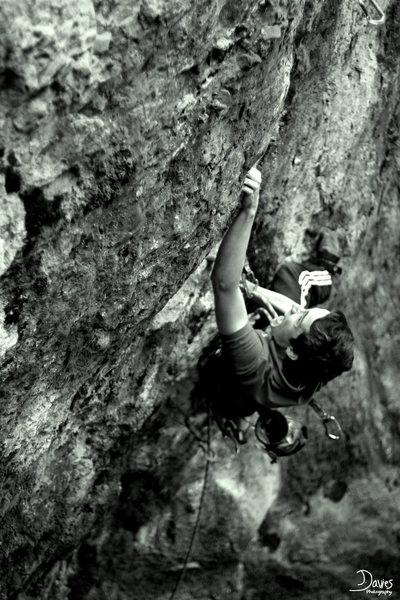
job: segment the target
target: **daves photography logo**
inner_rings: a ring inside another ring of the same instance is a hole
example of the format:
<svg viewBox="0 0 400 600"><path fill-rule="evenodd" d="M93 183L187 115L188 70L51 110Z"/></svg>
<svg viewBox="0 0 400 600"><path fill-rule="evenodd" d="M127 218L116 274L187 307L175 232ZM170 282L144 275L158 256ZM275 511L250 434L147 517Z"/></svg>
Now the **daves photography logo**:
<svg viewBox="0 0 400 600"><path fill-rule="evenodd" d="M367 594L371 594L379 596L391 596L393 591L393 579L387 579L389 580L374 578L373 574L367 570L361 569L356 572L356 574L360 574L362 581L357 584L357 589L350 589L349 592L364 592Z"/></svg>

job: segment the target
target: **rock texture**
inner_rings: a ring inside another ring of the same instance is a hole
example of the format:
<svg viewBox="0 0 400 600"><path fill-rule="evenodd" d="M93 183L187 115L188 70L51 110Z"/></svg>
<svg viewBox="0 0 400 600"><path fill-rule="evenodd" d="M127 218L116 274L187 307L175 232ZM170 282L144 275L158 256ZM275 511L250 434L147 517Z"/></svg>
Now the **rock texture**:
<svg viewBox="0 0 400 600"><path fill-rule="evenodd" d="M357 2L322 0L313 2L213 0L193 4L184 0L127 2L5 1L0 8L0 206L1 494L1 599L169 599L183 563L200 502L205 465L204 446L186 426L184 415L191 413L202 438L204 410L196 394L197 360L215 332L206 257L234 215L243 172L262 156L263 192L249 256L260 279L266 283L281 259L306 254L320 225L339 230L344 250L343 273L331 302L344 308L358 339L354 371L329 385L319 399L338 416L348 436L337 446L327 441L313 415L308 417L313 439L302 454L273 467L252 444L235 459L228 453L214 424L209 431L217 461L211 464L200 526L179 598L257 600L263 598L347 598L359 569L368 569L380 578L396 577L399 539L398 477L394 468L400 456L397 386L399 345L399 278L396 259L399 253L399 88L400 10L397 2L382 0L387 23L379 29L368 24Z"/></svg>

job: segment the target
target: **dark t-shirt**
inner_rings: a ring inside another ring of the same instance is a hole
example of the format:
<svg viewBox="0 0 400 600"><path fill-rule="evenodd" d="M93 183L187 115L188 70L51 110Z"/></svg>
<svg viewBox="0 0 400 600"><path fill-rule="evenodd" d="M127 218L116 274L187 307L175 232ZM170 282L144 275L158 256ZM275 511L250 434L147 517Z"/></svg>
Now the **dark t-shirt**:
<svg viewBox="0 0 400 600"><path fill-rule="evenodd" d="M285 350L277 345L271 335L269 328L265 331L254 329L248 322L242 329L230 335L221 336L222 342L222 356L225 363L223 367L230 371L229 379L231 387L230 396L230 403L233 411L242 416L250 415L258 409L264 407L271 408L305 404L311 399L317 388L315 386L311 389L304 385L294 386L284 374L283 361L286 355Z"/></svg>

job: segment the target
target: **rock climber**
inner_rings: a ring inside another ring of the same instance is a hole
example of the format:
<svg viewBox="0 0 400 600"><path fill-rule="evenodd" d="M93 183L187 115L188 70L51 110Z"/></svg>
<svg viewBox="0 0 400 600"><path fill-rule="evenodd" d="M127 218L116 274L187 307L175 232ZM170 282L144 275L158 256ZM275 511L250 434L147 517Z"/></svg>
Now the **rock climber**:
<svg viewBox="0 0 400 600"><path fill-rule="evenodd" d="M329 235L322 236L316 258L320 266L315 269L313 264L284 263L275 276L272 290L258 287L246 281L247 292L268 312L269 326L264 329L254 329L250 321L242 291L242 273L246 260L246 253L253 224L258 206L261 174L255 166L247 173L242 190L241 208L221 243L215 261L212 273L216 318L221 340L224 371L230 380L230 388L235 393L228 394L230 415L238 417L237 421L262 410L308 403L321 386L351 368L353 360L353 336L343 312L312 306L313 302L326 298L330 291L330 274L337 270L337 253L327 251Z"/></svg>

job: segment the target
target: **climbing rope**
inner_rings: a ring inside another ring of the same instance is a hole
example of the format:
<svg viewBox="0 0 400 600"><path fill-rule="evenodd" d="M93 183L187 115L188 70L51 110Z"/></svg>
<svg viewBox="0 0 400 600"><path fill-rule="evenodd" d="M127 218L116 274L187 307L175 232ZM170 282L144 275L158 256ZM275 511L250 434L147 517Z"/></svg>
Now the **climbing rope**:
<svg viewBox="0 0 400 600"><path fill-rule="evenodd" d="M210 454L211 438L211 410L209 406L208 410L207 445L208 451L206 455L205 468L204 472L203 485L196 519L185 558L182 570L169 599L169 600L173 600L181 583L182 583L187 567L192 548L196 534L200 520L201 512L204 501L206 491L209 472L210 462L209 458Z"/></svg>
<svg viewBox="0 0 400 600"><path fill-rule="evenodd" d="M200 448L202 449L205 454L208 461L211 462L215 462L216 458L215 454L207 440L203 439L198 431L191 425L190 420L190 416L178 405L172 402L171 401L172 406L184 417L184 423L186 427L190 433L199 443ZM208 418L210 407L209 403L207 403L207 407L208 407L206 419L208 423Z"/></svg>

